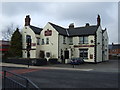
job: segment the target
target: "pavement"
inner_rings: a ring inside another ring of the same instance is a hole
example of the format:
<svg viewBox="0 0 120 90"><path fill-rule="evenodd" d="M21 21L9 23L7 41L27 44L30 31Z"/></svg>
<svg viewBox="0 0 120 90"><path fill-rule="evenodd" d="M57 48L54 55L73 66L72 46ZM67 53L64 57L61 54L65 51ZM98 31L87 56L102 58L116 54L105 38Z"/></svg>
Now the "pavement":
<svg viewBox="0 0 120 90"><path fill-rule="evenodd" d="M48 69L63 70L70 70L85 71L89 71L104 72L117 72L118 74L118 60L109 60L109 61L96 64L93 64L87 63L79 65L75 65L74 69L73 66L69 64L54 64L42 66L29 66L29 68L34 69ZM17 64L7 63L0 63L0 66L11 67L15 67L28 68L28 66L26 65Z"/></svg>

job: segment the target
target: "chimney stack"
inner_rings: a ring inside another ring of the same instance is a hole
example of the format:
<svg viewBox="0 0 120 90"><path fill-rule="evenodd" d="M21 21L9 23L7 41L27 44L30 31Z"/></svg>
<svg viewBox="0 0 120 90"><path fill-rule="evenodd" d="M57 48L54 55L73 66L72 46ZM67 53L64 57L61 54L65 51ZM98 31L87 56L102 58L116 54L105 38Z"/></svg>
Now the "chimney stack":
<svg viewBox="0 0 120 90"><path fill-rule="evenodd" d="M30 21L31 21L30 15L26 15L25 22L25 26L29 26L30 25Z"/></svg>
<svg viewBox="0 0 120 90"><path fill-rule="evenodd" d="M114 45L113 41L112 43L112 47Z"/></svg>
<svg viewBox="0 0 120 90"><path fill-rule="evenodd" d="M91 26L88 24L90 23L86 23L86 26L85 27Z"/></svg>
<svg viewBox="0 0 120 90"><path fill-rule="evenodd" d="M74 28L74 23L72 23L69 25L69 29Z"/></svg>
<svg viewBox="0 0 120 90"><path fill-rule="evenodd" d="M101 22L101 19L99 14L98 13L97 22L97 26L100 26Z"/></svg>

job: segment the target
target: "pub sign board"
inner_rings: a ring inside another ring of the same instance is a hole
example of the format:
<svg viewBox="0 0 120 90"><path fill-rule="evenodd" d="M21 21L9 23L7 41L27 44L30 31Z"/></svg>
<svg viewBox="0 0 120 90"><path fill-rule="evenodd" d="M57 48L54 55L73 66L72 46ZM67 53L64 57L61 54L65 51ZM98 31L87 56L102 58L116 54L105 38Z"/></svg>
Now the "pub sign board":
<svg viewBox="0 0 120 90"><path fill-rule="evenodd" d="M47 29L44 34L46 35L44 36L51 36L52 34L52 30Z"/></svg>

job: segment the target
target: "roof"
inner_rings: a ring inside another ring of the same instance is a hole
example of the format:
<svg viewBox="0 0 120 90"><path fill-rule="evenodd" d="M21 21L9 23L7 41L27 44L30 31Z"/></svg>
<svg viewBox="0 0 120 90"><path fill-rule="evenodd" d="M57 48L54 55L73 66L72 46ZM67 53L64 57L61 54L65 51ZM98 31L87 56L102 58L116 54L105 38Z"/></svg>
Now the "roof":
<svg viewBox="0 0 120 90"><path fill-rule="evenodd" d="M69 36L76 36L89 35L95 35L96 31L97 31L98 27L97 25L87 26L83 27L69 28L64 28L55 24L54 24L50 22L49 23L52 27L53 25L53 29L54 28L58 31L60 35ZM40 34L40 32L44 29L40 28L30 25L30 27L34 32L36 34Z"/></svg>
<svg viewBox="0 0 120 90"><path fill-rule="evenodd" d="M49 22L59 33L60 34L65 35L69 36L67 35L71 36L75 36L88 35L94 35L98 28L98 26L97 25L84 27L70 28L64 28L62 27Z"/></svg>
<svg viewBox="0 0 120 90"><path fill-rule="evenodd" d="M59 33L59 34L67 36L67 31L65 30L68 30L60 26L54 24L50 22L48 23L54 27L52 28L55 28Z"/></svg>
<svg viewBox="0 0 120 90"><path fill-rule="evenodd" d="M71 36L75 36L88 35L95 35L96 32L98 28L98 26L96 25L92 26L82 27L72 28L68 29L70 37Z"/></svg>
<svg viewBox="0 0 120 90"><path fill-rule="evenodd" d="M110 50L115 49L120 49L120 44L114 44L112 45L113 44L109 45L109 49L112 49Z"/></svg>
<svg viewBox="0 0 120 90"><path fill-rule="evenodd" d="M40 28L30 25L30 27L34 32L36 34L40 34L43 29L41 28Z"/></svg>

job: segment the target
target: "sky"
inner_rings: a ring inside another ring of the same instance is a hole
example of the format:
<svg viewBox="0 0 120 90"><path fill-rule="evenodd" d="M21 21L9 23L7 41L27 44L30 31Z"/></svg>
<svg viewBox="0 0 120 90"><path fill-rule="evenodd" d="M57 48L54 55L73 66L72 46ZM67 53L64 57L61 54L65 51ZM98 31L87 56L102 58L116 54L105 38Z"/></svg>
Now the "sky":
<svg viewBox="0 0 120 90"><path fill-rule="evenodd" d="M85 26L86 23L88 23L91 25L96 25L97 23L97 15L99 14L101 17L101 23L102 29L108 28L107 29L107 30L109 38L109 43L118 43L118 3L116 2L2 2L1 4L0 2L0 6L2 9L2 13L0 13L0 17L2 21L2 27L0 27L0 31L5 30L7 29L5 28L11 24L13 24L21 29L23 28L24 24L24 19L26 15L30 15L31 19L31 25L33 25L42 28L48 23L46 22L51 22L55 24L59 25L63 27L68 28L68 27L70 23L74 23L75 27L78 27ZM0 39L2 38L1 36Z"/></svg>

